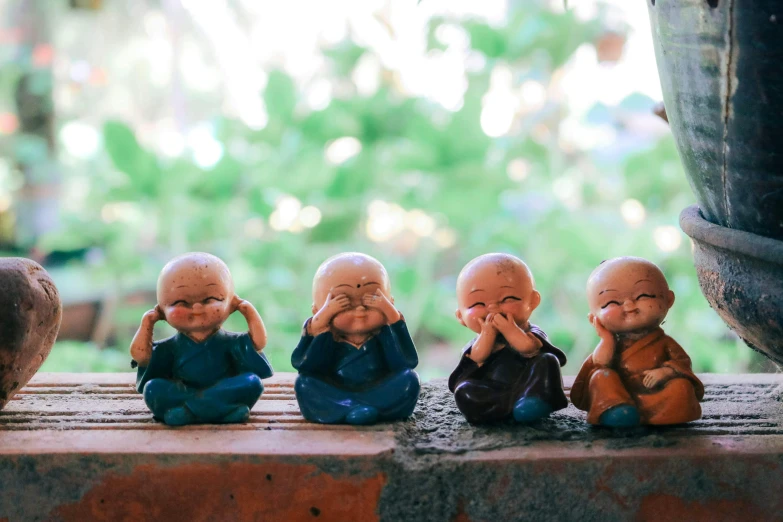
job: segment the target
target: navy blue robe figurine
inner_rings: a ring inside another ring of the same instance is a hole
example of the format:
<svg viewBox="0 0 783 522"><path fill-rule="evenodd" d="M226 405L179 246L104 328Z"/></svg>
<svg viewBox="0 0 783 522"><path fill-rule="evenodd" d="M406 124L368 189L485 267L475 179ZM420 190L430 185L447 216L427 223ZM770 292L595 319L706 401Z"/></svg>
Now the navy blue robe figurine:
<svg viewBox="0 0 783 522"><path fill-rule="evenodd" d="M227 267L219 258L206 253L189 253L174 259L164 267L158 281L158 306L146 313L131 345L131 355L138 366L137 388L155 418L173 426L197 423L238 423L247 420L250 410L262 394L263 386L261 379L272 377L273 371L267 359L261 352L266 343L266 331L260 316L252 304L239 298L234 292L233 280ZM234 311L239 311L247 320L249 331L241 334L224 331L221 326ZM168 339L153 342L153 326L159 320L166 321L179 332Z"/></svg>
<svg viewBox="0 0 783 522"><path fill-rule="evenodd" d="M457 282L458 320L479 335L464 350L459 364L449 379L449 388L454 394L457 406L470 423L483 423L512 418L519 423L533 422L567 406L560 369L566 362L565 354L549 342L545 333L527 320L540 302L540 294L535 290L533 276L526 264L514 256L507 254L486 254L471 261L460 273Z"/></svg>
<svg viewBox="0 0 783 522"><path fill-rule="evenodd" d="M294 389L303 417L312 422L363 425L406 418L412 414L420 391L419 377L414 370L418 362L417 353L403 318L393 305L387 272L380 262L369 256L358 253L343 253L328 259L317 270L313 284L313 316L305 322L302 337L292 356L292 364L299 372Z"/></svg>

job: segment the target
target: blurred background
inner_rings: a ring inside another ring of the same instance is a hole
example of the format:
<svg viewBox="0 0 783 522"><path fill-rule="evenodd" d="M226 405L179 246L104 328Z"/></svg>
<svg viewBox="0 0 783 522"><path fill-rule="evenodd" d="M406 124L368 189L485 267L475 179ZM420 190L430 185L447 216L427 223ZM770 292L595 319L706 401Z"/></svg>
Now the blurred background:
<svg viewBox="0 0 783 522"><path fill-rule="evenodd" d="M544 301L532 317L570 357L564 373L574 374L598 340L588 321L584 286L590 271L605 258L622 255L645 256L662 266L678 299L664 326L688 351L698 372L770 371L769 363L744 346L709 307L698 288L689 239L677 227L679 211L694 201L666 123L652 112L661 95L644 0L592 0L288 0L0 0L0 255L30 256L45 265L61 291L66 308L60 337L42 371L130 371L128 345L143 312L155 305L155 278L167 259L186 251L207 251L222 257L232 269L239 294L257 306L269 330L268 356L277 371L291 371L290 356L310 311L312 274L323 259L337 252L359 250L379 258L389 270L396 303L405 316L421 355L420 373L424 379L448 375L472 333L455 321L455 279L463 264L479 254L500 250L520 256L532 269ZM246 327L237 313L226 327L240 331ZM172 334L165 323L156 330L158 338Z"/></svg>

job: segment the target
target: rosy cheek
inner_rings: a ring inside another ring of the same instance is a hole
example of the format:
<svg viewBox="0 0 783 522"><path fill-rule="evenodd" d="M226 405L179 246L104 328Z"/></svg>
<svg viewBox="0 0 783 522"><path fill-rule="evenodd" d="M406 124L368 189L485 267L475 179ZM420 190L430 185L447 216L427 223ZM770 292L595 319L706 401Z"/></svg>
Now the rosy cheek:
<svg viewBox="0 0 783 522"><path fill-rule="evenodd" d="M618 306L611 306L598 313L599 318L603 321L603 320L612 321L617 319L622 316L622 309Z"/></svg>
<svg viewBox="0 0 783 522"><path fill-rule="evenodd" d="M514 302L510 303L503 303L501 307L501 311L507 316L516 317L522 316L524 311L522 305L518 302Z"/></svg>
<svg viewBox="0 0 783 522"><path fill-rule="evenodd" d="M215 317L219 316L223 313L224 309L223 303L218 302L211 304L207 305L207 312L210 316Z"/></svg>
<svg viewBox="0 0 783 522"><path fill-rule="evenodd" d="M340 327L344 325L348 325L352 322L352 318L350 312L345 311L338 314L333 318L332 323L337 326Z"/></svg>
<svg viewBox="0 0 783 522"><path fill-rule="evenodd" d="M474 307L465 311L464 314L466 316L466 320L472 320L483 319L487 315L485 307Z"/></svg>
<svg viewBox="0 0 783 522"><path fill-rule="evenodd" d="M187 320L190 312L189 310L183 307L174 307L166 310L166 317L170 320L176 322L181 322Z"/></svg>

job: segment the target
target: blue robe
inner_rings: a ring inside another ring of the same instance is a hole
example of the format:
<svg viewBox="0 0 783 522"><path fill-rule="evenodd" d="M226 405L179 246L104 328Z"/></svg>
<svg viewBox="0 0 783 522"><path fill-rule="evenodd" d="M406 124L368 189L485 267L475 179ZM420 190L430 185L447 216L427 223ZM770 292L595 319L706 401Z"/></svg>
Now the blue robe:
<svg viewBox="0 0 783 522"><path fill-rule="evenodd" d="M153 342L152 356L147 366L139 366L137 374L137 391L143 393L145 402L157 419L163 419L166 412L173 408L184 406L196 417L195 422L220 422L230 413L242 405L252 408L264 390L261 379L271 377L274 371L265 356L257 352L248 333L233 333L221 329L200 344L180 333L164 340Z"/></svg>
<svg viewBox="0 0 783 522"><path fill-rule="evenodd" d="M356 407L369 407L377 409L379 422L406 418L412 414L419 395L420 385L418 375L413 370L418 363L418 355L405 323L402 319L393 324L385 326L358 349L349 343L335 341L331 333L327 331L316 336L308 335L306 321L303 335L292 355L292 365L300 372L295 384L295 393L303 416L309 421L323 423L343 423L349 412Z"/></svg>

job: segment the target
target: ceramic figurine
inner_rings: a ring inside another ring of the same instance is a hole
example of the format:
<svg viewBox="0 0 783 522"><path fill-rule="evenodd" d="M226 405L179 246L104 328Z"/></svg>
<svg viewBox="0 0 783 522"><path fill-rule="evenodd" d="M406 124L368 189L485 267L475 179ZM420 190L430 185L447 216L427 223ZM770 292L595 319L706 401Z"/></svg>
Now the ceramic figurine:
<svg viewBox="0 0 783 522"><path fill-rule="evenodd" d="M51 351L59 330L63 311L58 290L47 272L36 262L23 258L0 258L0 410L4 407L19 390L24 387L41 366Z"/></svg>
<svg viewBox="0 0 783 522"><path fill-rule="evenodd" d="M395 307L386 270L379 261L362 253L343 253L328 259L318 268L313 281L312 317L305 322L301 339L292 356L292 365L300 372L295 384L295 392L303 417L312 422L363 425L406 418L412 414L421 388L418 376L413 370L418 362L418 356L403 317Z"/></svg>
<svg viewBox="0 0 783 522"><path fill-rule="evenodd" d="M651 262L637 257L621 257L605 261L596 268L588 279L587 292L590 311L588 317L600 338L597 347L584 362L571 390L571 400L576 407L588 412L587 422L612 427L627 427L642 424L662 425L683 423L701 418L700 401L704 394L703 385L692 371L690 359L680 345L659 328L676 299L661 270Z"/></svg>
<svg viewBox="0 0 783 522"><path fill-rule="evenodd" d="M529 317L540 303L541 295L535 290L533 276L527 265L516 257L508 254L494 253L480 256L469 262L460 273L457 280L457 293L458 307L456 315L460 323L478 334L465 348L458 366L449 377L449 389L454 393L457 406L470 423L480 423L497 421L509 418L521 423L533 422L567 406L560 369L566 362L565 354L549 342L543 330L529 322Z"/></svg>
<svg viewBox="0 0 783 522"><path fill-rule="evenodd" d="M173 426L197 423L236 423L245 421L263 390L261 379L270 377L274 372L262 351L268 339L262 319L252 304L235 295L231 273L223 261L213 255L204 253L188 253L172 260L163 268L157 283L158 306L146 313L132 342L130 352L138 366L137 387L155 418ZM249 330L242 334L224 331L221 326L234 311L239 311L246 319ZM165 340L153 341L153 326L158 321L167 321L178 333Z"/></svg>

